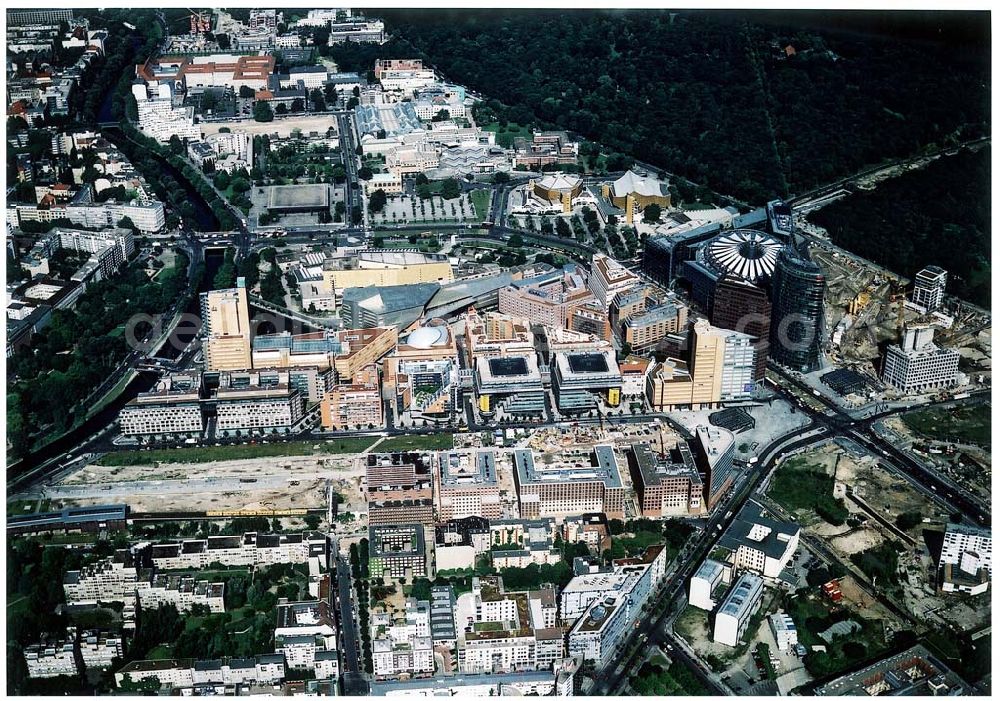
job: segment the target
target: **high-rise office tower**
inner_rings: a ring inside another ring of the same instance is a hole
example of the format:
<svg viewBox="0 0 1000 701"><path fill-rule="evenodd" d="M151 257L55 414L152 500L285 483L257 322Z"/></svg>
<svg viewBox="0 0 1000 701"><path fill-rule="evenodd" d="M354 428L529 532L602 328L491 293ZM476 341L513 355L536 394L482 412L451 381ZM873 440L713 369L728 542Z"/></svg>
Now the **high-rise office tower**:
<svg viewBox="0 0 1000 701"><path fill-rule="evenodd" d="M806 372L814 370L819 366L821 337L823 321L823 299L825 280L822 272L818 265L790 245L782 249L777 258L772 283L772 315L770 327L770 356L777 362L790 368Z"/></svg>
<svg viewBox="0 0 1000 701"><path fill-rule="evenodd" d="M745 333L755 338L753 345L756 352L755 360L754 381L759 382L763 380L768 356L772 305L765 290L749 282L736 277L728 276L720 280L715 289L715 299L711 320L713 326Z"/></svg>
<svg viewBox="0 0 1000 701"><path fill-rule="evenodd" d="M929 312L938 308L942 303L947 282L948 272L937 266L929 265L918 272L915 278L912 299L914 303L924 308Z"/></svg>
<svg viewBox="0 0 1000 701"><path fill-rule="evenodd" d="M247 292L244 278L240 277L237 281L237 287L233 289L215 290L201 294L201 308L205 339L205 361L207 370L238 370L251 368L251 328Z"/></svg>

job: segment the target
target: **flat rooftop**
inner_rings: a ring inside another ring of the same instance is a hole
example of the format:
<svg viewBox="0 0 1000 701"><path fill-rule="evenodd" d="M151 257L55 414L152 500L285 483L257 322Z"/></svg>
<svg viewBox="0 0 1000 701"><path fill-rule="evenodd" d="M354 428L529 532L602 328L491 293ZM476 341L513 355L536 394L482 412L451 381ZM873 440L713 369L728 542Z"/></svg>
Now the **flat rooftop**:
<svg viewBox="0 0 1000 701"><path fill-rule="evenodd" d="M606 488L619 488L623 486L613 447L608 445L595 446L588 459L575 462L566 460L552 463L536 462L532 451L527 449L518 449L513 452L517 485L524 486L535 484L550 484L564 482L602 482Z"/></svg>

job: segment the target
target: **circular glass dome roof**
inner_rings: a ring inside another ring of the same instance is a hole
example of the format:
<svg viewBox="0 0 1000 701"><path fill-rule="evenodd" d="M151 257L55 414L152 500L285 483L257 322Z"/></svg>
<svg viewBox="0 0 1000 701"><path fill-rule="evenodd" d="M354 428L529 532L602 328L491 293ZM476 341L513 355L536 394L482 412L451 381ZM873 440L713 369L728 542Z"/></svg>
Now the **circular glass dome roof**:
<svg viewBox="0 0 1000 701"><path fill-rule="evenodd" d="M754 283L772 275L774 270L777 254L783 246L777 239L763 232L745 229L737 229L723 234L708 242L702 249L703 261L722 274L727 274Z"/></svg>
<svg viewBox="0 0 1000 701"><path fill-rule="evenodd" d="M425 326L415 330L408 335L406 342L410 347L425 349L446 342L448 334L445 327L437 326Z"/></svg>

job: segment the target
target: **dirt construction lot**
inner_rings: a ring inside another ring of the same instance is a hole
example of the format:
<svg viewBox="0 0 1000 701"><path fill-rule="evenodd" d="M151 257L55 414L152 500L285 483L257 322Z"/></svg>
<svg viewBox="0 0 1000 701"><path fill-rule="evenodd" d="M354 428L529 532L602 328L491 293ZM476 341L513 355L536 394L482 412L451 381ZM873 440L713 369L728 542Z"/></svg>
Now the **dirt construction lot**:
<svg viewBox="0 0 1000 701"><path fill-rule="evenodd" d="M109 499L126 503L133 509L141 512L252 508L265 503L267 508L316 508L326 506L326 482L348 502L340 507L341 511L364 513L367 509L360 492L364 471L354 455L329 455L272 457L188 464L176 463L136 466L106 466L91 464L49 489L53 497L64 501L83 504L108 503Z"/></svg>
<svg viewBox="0 0 1000 701"><path fill-rule="evenodd" d="M305 134L315 131L325 134L330 127L337 129L337 122L332 115L316 115L284 118L277 118L271 122L258 122L251 120L246 120L235 122L201 123L200 125L205 135L218 134L221 128L228 128L234 132L244 132L253 135L267 134L272 135L276 133L280 136L285 137L290 136L293 129L299 128Z"/></svg>

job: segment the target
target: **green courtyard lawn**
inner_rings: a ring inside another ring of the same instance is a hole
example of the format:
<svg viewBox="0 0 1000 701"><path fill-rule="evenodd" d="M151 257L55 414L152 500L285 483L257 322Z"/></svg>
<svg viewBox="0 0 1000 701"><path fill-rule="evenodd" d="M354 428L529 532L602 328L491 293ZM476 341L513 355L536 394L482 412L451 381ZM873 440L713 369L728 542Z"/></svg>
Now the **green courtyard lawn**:
<svg viewBox="0 0 1000 701"><path fill-rule="evenodd" d="M491 190L478 189L471 192L470 196L474 207L477 219L482 220L486 220L488 215L489 206L491 197Z"/></svg>
<svg viewBox="0 0 1000 701"><path fill-rule="evenodd" d="M102 465L112 466L135 465L150 465L158 463L196 463L268 457L298 456L316 454L348 454L362 452L373 444L377 438L370 437L335 438L329 442L300 442L215 446L173 449L160 449L144 451L120 451L106 454L97 462Z"/></svg>

